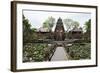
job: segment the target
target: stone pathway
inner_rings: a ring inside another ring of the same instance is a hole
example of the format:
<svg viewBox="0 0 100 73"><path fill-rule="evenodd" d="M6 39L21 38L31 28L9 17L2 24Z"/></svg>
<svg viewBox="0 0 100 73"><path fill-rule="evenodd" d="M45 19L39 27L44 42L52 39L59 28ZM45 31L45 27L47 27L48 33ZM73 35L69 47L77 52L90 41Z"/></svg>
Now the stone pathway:
<svg viewBox="0 0 100 73"><path fill-rule="evenodd" d="M53 57L52 55L51 61L61 61L68 60L68 54L66 52L64 47L57 47L55 52L54 53Z"/></svg>

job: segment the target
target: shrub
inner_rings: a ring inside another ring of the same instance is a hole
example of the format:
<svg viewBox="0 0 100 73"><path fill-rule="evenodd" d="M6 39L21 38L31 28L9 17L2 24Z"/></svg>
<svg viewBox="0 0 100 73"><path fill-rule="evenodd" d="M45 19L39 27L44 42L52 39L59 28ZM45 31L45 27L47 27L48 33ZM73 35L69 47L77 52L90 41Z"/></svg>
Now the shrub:
<svg viewBox="0 0 100 73"><path fill-rule="evenodd" d="M90 59L91 57L91 47L90 43L84 43L84 45L82 44L77 43L79 44L74 44L70 47L68 48L69 50L69 52L68 52L70 56L70 59L74 60L85 59Z"/></svg>
<svg viewBox="0 0 100 73"><path fill-rule="evenodd" d="M36 43L38 44L33 43L35 44L29 43L25 45L24 44L23 51L23 62L30 61L38 61L36 62L41 61L43 61L45 57L45 49L47 49L48 45L46 44L42 44Z"/></svg>

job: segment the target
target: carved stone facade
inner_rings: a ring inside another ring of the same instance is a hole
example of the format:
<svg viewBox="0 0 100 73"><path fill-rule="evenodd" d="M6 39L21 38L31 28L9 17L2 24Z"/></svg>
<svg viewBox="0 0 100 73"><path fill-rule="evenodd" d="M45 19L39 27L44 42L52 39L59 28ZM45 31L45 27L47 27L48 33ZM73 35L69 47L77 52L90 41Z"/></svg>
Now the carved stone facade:
<svg viewBox="0 0 100 73"><path fill-rule="evenodd" d="M62 20L63 19L59 18L56 25L54 33L54 39L57 41L64 41L65 39L65 32Z"/></svg>

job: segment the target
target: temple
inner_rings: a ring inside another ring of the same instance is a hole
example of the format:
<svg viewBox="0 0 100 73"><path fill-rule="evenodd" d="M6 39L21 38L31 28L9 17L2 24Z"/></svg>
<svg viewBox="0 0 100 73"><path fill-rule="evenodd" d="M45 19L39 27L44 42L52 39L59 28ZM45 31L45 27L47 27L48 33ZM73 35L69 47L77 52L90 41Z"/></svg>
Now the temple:
<svg viewBox="0 0 100 73"><path fill-rule="evenodd" d="M65 32L62 20L60 17L57 21L54 33L54 39L57 41L64 41L65 37Z"/></svg>
<svg viewBox="0 0 100 73"><path fill-rule="evenodd" d="M71 31L70 29L68 36L69 34L69 39L82 39L83 33L82 28L78 28L77 27L73 28Z"/></svg>

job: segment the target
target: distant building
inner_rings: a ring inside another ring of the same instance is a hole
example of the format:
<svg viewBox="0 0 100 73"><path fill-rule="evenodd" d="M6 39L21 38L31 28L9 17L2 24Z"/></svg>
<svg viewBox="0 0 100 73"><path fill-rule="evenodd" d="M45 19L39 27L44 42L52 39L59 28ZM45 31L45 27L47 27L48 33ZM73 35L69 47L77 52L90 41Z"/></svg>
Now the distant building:
<svg viewBox="0 0 100 73"><path fill-rule="evenodd" d="M37 38L44 39L53 39L53 34L52 33L48 28L40 27L41 28L37 29L37 31L33 33L37 33L35 34L39 37Z"/></svg>
<svg viewBox="0 0 100 73"><path fill-rule="evenodd" d="M82 28L78 28L77 27L73 28L73 29L69 31L68 36L69 39L82 39L83 33Z"/></svg>
<svg viewBox="0 0 100 73"><path fill-rule="evenodd" d="M40 27L37 31L40 32L49 32L51 31L47 28Z"/></svg>
<svg viewBox="0 0 100 73"><path fill-rule="evenodd" d="M65 38L65 33L63 32L65 32L62 20L63 19L59 18L56 25L54 33L54 39L57 41L63 41Z"/></svg>

